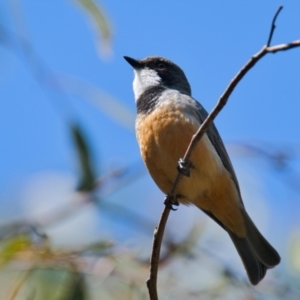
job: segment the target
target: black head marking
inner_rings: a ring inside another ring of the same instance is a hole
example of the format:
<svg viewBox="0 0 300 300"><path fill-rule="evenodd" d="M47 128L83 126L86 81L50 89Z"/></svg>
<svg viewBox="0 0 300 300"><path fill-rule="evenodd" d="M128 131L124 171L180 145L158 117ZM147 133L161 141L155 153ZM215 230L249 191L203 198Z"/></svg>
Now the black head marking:
<svg viewBox="0 0 300 300"><path fill-rule="evenodd" d="M172 89L177 90L181 93L191 96L191 89L188 81L184 73L181 68L169 60L162 57L154 56L145 58L141 60L137 60L127 56L124 56L125 60L133 67L135 71L134 89L138 113L150 113L155 107L161 94L167 89ZM155 72L147 72L152 70Z"/></svg>
<svg viewBox="0 0 300 300"><path fill-rule="evenodd" d="M159 98L161 95L166 89L164 86L158 85L160 86L154 86L145 90L145 91L138 99L136 104L137 106L137 113L146 114L152 112L155 107L157 103Z"/></svg>
<svg viewBox="0 0 300 300"><path fill-rule="evenodd" d="M148 57L142 60L138 61L141 67L147 68L155 70L161 79L161 84L167 88L177 89L177 90L188 95L191 95L191 89L188 81L184 73L181 68L174 63L162 57L158 57L152 56L154 57Z"/></svg>

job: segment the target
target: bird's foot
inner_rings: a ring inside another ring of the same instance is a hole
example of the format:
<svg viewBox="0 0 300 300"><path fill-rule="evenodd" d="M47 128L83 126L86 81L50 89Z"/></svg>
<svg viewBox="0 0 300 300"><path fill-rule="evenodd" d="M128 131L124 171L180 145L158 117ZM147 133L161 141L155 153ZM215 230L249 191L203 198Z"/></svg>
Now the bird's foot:
<svg viewBox="0 0 300 300"><path fill-rule="evenodd" d="M178 210L173 207L174 206L179 206L179 202L178 202L176 197L170 195L166 195L164 203L166 206L167 207L172 210L174 211Z"/></svg>
<svg viewBox="0 0 300 300"><path fill-rule="evenodd" d="M192 168L192 163L191 163L187 161L184 161L181 157L178 162L177 169L180 173L187 177L190 177L190 168Z"/></svg>

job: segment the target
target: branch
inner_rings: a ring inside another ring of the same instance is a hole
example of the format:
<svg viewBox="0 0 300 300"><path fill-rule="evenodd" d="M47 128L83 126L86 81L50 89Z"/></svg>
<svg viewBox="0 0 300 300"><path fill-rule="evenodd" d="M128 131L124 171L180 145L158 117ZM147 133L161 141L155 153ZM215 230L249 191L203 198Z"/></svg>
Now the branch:
<svg viewBox="0 0 300 300"><path fill-rule="evenodd" d="M166 205L163 211L159 222L158 227L155 228L153 239L152 252L150 262L150 276L148 280L147 281L147 285L149 293L150 299L153 300L158 300L157 289L157 277L161 246L165 228L168 217L170 212L170 208Z"/></svg>
<svg viewBox="0 0 300 300"><path fill-rule="evenodd" d="M268 40L267 45L267 47L269 47L271 43L274 31L276 27L275 24L277 18L280 12L283 8L283 6L279 6L279 7L273 18L270 31Z"/></svg>
<svg viewBox="0 0 300 300"><path fill-rule="evenodd" d="M248 71L264 56L269 53L276 53L276 52L289 50L296 47L300 47L300 40L297 40L288 44L283 44L270 47L269 45L271 41L275 27L275 22L278 15L282 8L283 7L279 7L273 19L272 24L267 44L259 52L252 56L250 60L245 64L231 81L219 99L216 105L201 125L196 133L192 138L183 159L186 165L189 165L189 159L193 150L207 130L212 124L216 117L226 104L230 96L237 85L243 78ZM160 252L162 240L167 220L171 209L166 205L161 216L158 227L156 228L154 233L152 251L150 263L150 276L147 283L149 294L151 300L158 300L157 289L157 276ZM167 197L174 198L175 192L179 182L182 177L182 173L178 172L171 189Z"/></svg>

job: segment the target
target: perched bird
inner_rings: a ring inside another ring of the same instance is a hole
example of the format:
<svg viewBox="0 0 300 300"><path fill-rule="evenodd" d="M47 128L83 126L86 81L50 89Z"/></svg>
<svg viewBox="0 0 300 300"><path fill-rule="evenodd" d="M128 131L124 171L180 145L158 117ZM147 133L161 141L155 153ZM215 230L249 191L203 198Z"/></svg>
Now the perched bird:
<svg viewBox="0 0 300 300"><path fill-rule="evenodd" d="M192 98L190 85L182 69L172 62L162 57L148 57L142 60L138 60L125 56L126 61L134 68L134 75L133 88L137 107L136 130L137 139L139 144L141 155L150 174L157 185L166 195L170 190L177 173L177 161L183 157L192 137L196 132L208 114L199 102ZM254 285L258 284L266 274L267 269L272 268L280 263L280 257L276 251L261 234L245 210L237 178L224 145L215 125L211 125L193 151L190 157L191 166L190 171L190 176L183 176L176 189L176 200L181 203L187 205L193 204L203 211L221 226L228 233L236 248L242 260L250 281Z"/></svg>

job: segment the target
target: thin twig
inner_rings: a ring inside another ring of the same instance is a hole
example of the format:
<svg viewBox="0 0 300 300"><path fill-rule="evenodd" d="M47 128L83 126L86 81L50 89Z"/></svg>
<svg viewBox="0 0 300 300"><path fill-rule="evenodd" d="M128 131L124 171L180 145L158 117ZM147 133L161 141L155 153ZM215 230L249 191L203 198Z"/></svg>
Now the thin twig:
<svg viewBox="0 0 300 300"><path fill-rule="evenodd" d="M168 217L171 209L166 206L165 206L158 225L154 232L152 251L150 263L150 277L147 281L147 286L149 291L149 295L151 300L158 300L157 289L156 284L157 286L157 277L161 246L165 228Z"/></svg>
<svg viewBox="0 0 300 300"><path fill-rule="evenodd" d="M283 8L283 6L279 6L279 7L273 18L270 31L267 44L267 47L269 47L271 43L274 31L276 27L275 23L278 16L280 12Z"/></svg>
<svg viewBox="0 0 300 300"><path fill-rule="evenodd" d="M54 225L56 225L86 208L96 203L98 198L108 196L122 187L126 183L128 184L137 178L137 175L141 175L141 170L137 168L128 167L124 168L115 169L103 175L95 181L93 190L86 192L76 192L71 200L71 203L60 207L52 212L49 212L29 218L22 218L8 222L2 222L0 225L0 240L6 237L11 236L21 231L30 232L36 230L39 232L45 228ZM153 223L122 205L107 202L102 198L98 206L119 215L122 210L122 217L128 220L138 226L150 232L150 228L153 228Z"/></svg>
<svg viewBox="0 0 300 300"><path fill-rule="evenodd" d="M188 164L189 159L193 150L206 131L211 125L218 114L226 104L230 96L237 85L251 68L264 56L269 53L274 53L291 49L300 46L300 40L297 40L291 43L272 46L273 47L264 46L259 52L252 56L250 60L245 64L231 81L224 92L218 100L217 104L201 125L195 135L193 136L184 156L183 161ZM149 294L151 300L158 300L157 287L157 276L159 260L161 245L166 224L170 211L169 207L165 206L158 226L155 230L153 239L153 243L150 264L150 276L147 283ZM178 172L173 184L170 192L168 195L171 197L175 195L175 192L179 182L182 177L182 173ZM275 26L274 23L282 7L277 10L277 11L273 19L268 43L271 41Z"/></svg>

